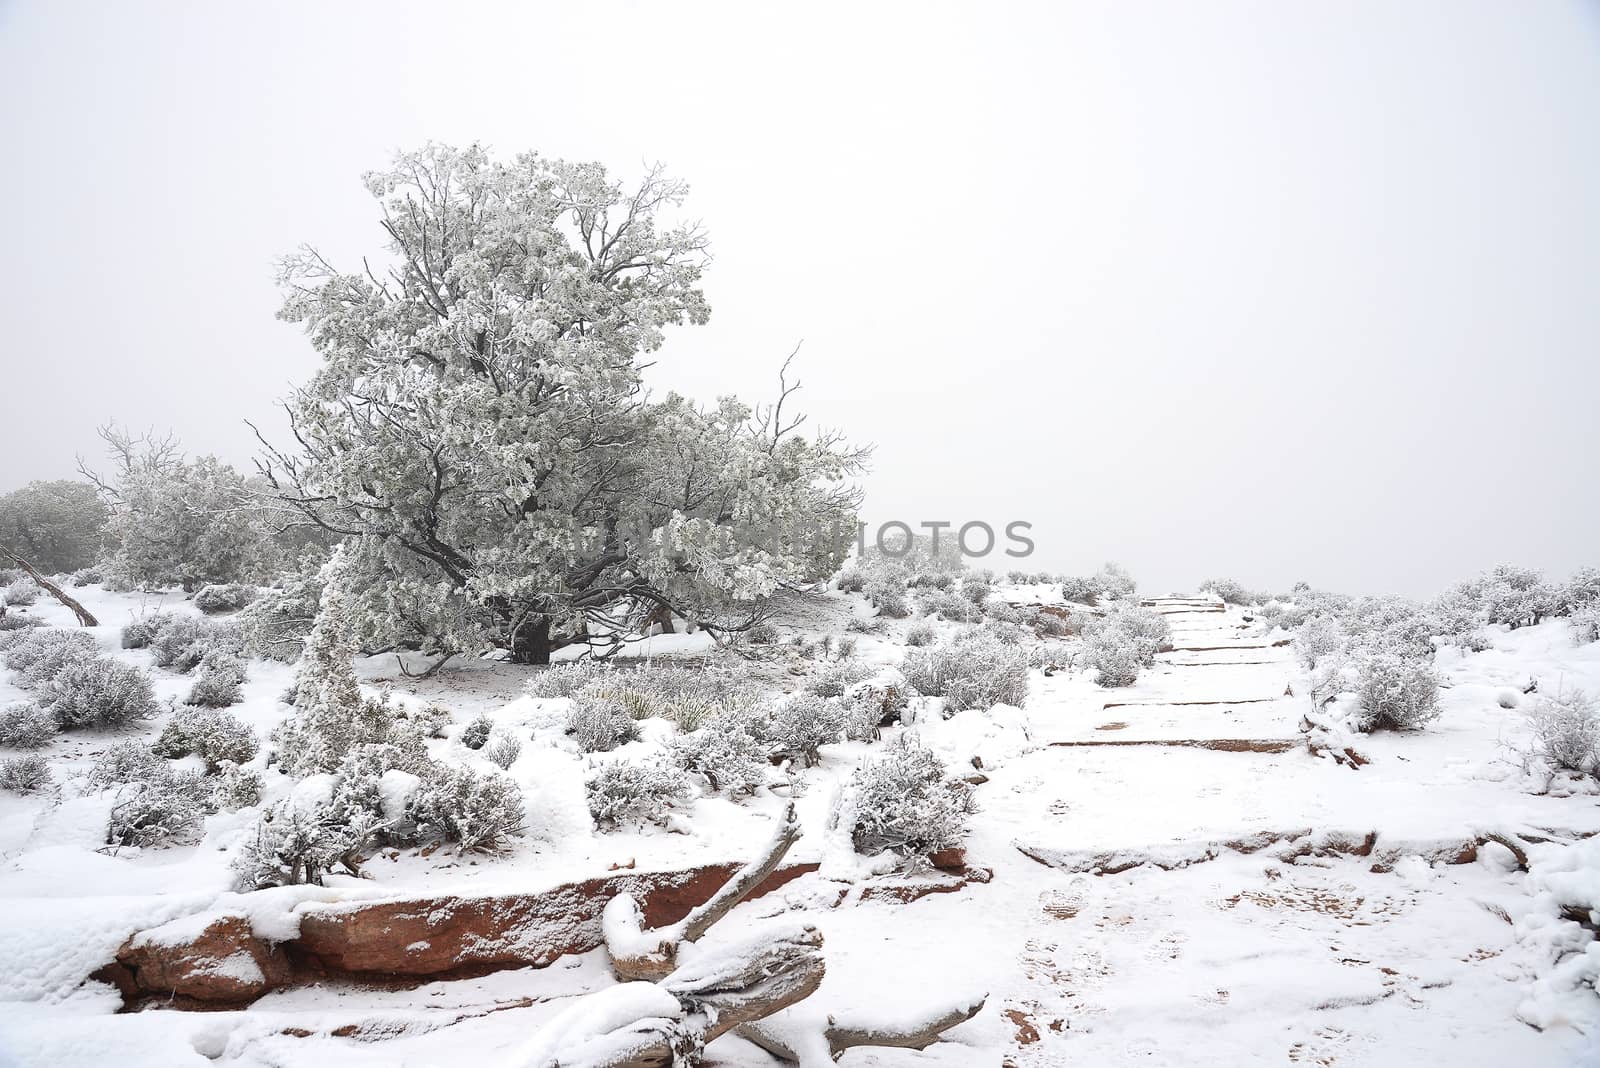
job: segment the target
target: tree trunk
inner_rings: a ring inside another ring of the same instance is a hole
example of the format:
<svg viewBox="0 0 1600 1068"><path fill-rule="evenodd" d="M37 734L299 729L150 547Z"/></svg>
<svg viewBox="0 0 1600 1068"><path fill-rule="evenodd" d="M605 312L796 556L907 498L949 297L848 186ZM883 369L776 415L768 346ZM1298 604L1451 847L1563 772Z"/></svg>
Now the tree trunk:
<svg viewBox="0 0 1600 1068"><path fill-rule="evenodd" d="M31 576L38 585L75 614L82 627L94 627L99 625L97 619L90 613L74 598L68 595L58 586L43 576L27 561L10 549L0 545L0 554L8 557Z"/></svg>
<svg viewBox="0 0 1600 1068"><path fill-rule="evenodd" d="M538 616L524 621L516 627L511 636L510 650L512 661L519 664L549 665L552 650L551 625L549 616Z"/></svg>

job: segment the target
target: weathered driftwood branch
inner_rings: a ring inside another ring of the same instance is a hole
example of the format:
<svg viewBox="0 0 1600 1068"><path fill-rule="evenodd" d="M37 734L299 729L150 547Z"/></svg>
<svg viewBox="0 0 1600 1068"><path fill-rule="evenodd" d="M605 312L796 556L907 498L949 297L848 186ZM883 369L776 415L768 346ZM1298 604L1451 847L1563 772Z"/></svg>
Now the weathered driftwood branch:
<svg viewBox="0 0 1600 1068"><path fill-rule="evenodd" d="M739 1026L736 1033L776 1056L805 1068L824 1068L847 1049L862 1046L882 1046L921 1050L939 1040L944 1032L974 1017L984 1006L987 997L977 997L931 1011L920 1017L888 1024L875 1023L864 1017L859 1009L815 1019L769 1020Z"/></svg>
<svg viewBox="0 0 1600 1068"><path fill-rule="evenodd" d="M620 894L608 903L602 915L607 947L618 979L659 980L675 969L680 946L696 942L718 921L774 872L802 833L792 802L761 855L734 875L713 897L676 924L654 929L644 930L642 912L632 895Z"/></svg>
<svg viewBox="0 0 1600 1068"><path fill-rule="evenodd" d="M0 546L0 554L10 559L26 572L42 588L62 604L74 612L81 626L86 627L94 627L99 625L98 620L84 608L82 604L66 593L58 586L38 572L33 566L14 551L4 546Z"/></svg>

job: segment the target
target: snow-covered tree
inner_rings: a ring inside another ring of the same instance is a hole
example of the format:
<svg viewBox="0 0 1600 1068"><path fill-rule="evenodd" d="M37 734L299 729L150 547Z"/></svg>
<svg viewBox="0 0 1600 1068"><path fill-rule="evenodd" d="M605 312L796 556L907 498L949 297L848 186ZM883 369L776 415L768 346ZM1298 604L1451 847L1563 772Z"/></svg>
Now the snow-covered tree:
<svg viewBox="0 0 1600 1068"><path fill-rule="evenodd" d="M294 691L294 714L282 724L275 739L279 758L286 771L298 775L333 771L353 748L366 744L401 742L421 747L421 733L404 730L408 726L385 701L363 698L353 665L359 644L352 605L354 572L348 545L337 548L321 574L322 594L317 616L299 662Z"/></svg>
<svg viewBox="0 0 1600 1068"><path fill-rule="evenodd" d="M698 228L670 222L687 189L657 168L628 190L595 164L571 164L526 154L498 163L483 149L429 146L365 177L368 191L380 202L388 263L343 272L309 249L285 262L283 319L304 324L323 366L288 402L298 449L270 450L265 470L286 499L331 533L365 535L355 561L371 594L360 602L366 630L451 651L505 645L519 661L546 663L552 650L577 641L608 643L652 614L670 613L721 626L746 624L752 604L783 585L817 580L835 571L855 533L854 494L841 487L863 459L832 435L798 436L785 382L779 403L755 411L729 397L706 409L675 396L656 401L645 395L639 356L660 347L669 325L705 322L710 312L700 287L708 240Z"/></svg>
<svg viewBox="0 0 1600 1068"><path fill-rule="evenodd" d="M70 572L94 563L100 552L108 511L93 485L85 482L63 480L59 481L35 481L20 489L0 497L0 543L27 560L31 565L46 574Z"/></svg>
<svg viewBox="0 0 1600 1068"><path fill-rule="evenodd" d="M113 462L111 473L102 476L84 468L84 474L93 479L111 512L105 527L110 572L128 584L159 587L176 585L192 591L210 583L230 583L261 578L270 569L274 550L260 505L241 473L210 456L186 460L173 438L135 437L113 426L100 430Z"/></svg>

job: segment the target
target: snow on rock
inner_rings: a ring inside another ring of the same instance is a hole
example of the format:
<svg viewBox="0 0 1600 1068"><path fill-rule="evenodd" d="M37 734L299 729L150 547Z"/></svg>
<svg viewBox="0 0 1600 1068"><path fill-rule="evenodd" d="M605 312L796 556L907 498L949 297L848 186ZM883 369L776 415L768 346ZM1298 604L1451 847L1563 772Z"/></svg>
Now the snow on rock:
<svg viewBox="0 0 1600 1068"><path fill-rule="evenodd" d="M523 1050L518 1051L507 1063L515 1068L580 1068L611 1064L616 1055L629 1049L644 1034L682 1018L683 1012L676 998L652 982L622 983L584 997L542 1027Z"/></svg>

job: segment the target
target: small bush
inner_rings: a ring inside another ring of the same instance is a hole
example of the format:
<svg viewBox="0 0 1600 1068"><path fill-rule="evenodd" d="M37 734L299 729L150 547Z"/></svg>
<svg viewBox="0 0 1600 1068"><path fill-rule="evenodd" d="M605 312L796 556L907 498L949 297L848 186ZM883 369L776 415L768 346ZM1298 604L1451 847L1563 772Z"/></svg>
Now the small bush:
<svg viewBox="0 0 1600 1068"><path fill-rule="evenodd" d="M906 631L903 639L906 645L915 648L930 646L937 641L938 631L935 625L927 619L919 619L911 624Z"/></svg>
<svg viewBox="0 0 1600 1068"><path fill-rule="evenodd" d="M152 684L145 673L134 667L108 658L98 658L74 661L65 666L39 690L40 703L47 707L61 728L114 728L157 713Z"/></svg>
<svg viewBox="0 0 1600 1068"><path fill-rule="evenodd" d="M154 779L129 783L123 787L112 810L107 831L107 843L114 846L150 847L191 843L198 838L211 794L209 787L199 775L167 770L165 774Z"/></svg>
<svg viewBox="0 0 1600 1068"><path fill-rule="evenodd" d="M19 749L38 749L48 745L57 732L57 727L53 716L34 704L25 702L11 705L0 712L0 746Z"/></svg>
<svg viewBox="0 0 1600 1068"><path fill-rule="evenodd" d="M479 774L465 767L447 767L425 781L410 801L410 814L420 834L456 843L460 852L499 851L507 846L509 838L521 833L524 820L521 792L514 781L498 773Z"/></svg>
<svg viewBox="0 0 1600 1068"><path fill-rule="evenodd" d="M1294 649L1299 660L1308 670L1313 670L1327 658L1341 652L1346 636L1337 621L1331 617L1319 615L1307 619L1299 628L1293 641Z"/></svg>
<svg viewBox="0 0 1600 1068"><path fill-rule="evenodd" d="M837 590L848 593L858 593L864 591L867 581L867 577L862 571L856 568L850 568L840 572L836 582Z"/></svg>
<svg viewBox="0 0 1600 1068"><path fill-rule="evenodd" d="M532 697L542 699L575 697L577 693L596 679L608 677L616 671L608 664L591 661L573 661L550 666L533 677L526 686L526 693Z"/></svg>
<svg viewBox="0 0 1600 1068"><path fill-rule="evenodd" d="M1068 576L1062 579L1061 595L1065 601L1092 606L1096 604L1101 592L1095 579L1088 576Z"/></svg>
<svg viewBox="0 0 1600 1068"><path fill-rule="evenodd" d="M148 649L159 633L173 623L175 615L169 612L153 612L137 618L124 626L121 633L121 646L126 649Z"/></svg>
<svg viewBox="0 0 1600 1068"><path fill-rule="evenodd" d="M869 582L865 589L865 594L872 605L877 608L881 616L888 618L903 618L910 615L904 584L885 577L878 577Z"/></svg>
<svg viewBox="0 0 1600 1068"><path fill-rule="evenodd" d="M1083 631L1083 653L1085 661L1098 672L1097 681L1104 687L1119 687L1133 684L1141 668L1153 664L1157 653L1170 639L1170 630L1165 619L1153 611L1125 603L1116 606L1103 617L1086 626Z"/></svg>
<svg viewBox="0 0 1600 1068"><path fill-rule="evenodd" d="M156 666L186 675L212 654L224 654L241 659L245 654L243 634L237 625L185 616L174 616L155 634L149 646Z"/></svg>
<svg viewBox="0 0 1600 1068"><path fill-rule="evenodd" d="M70 582L75 587L82 587L99 584L104 581L104 575L100 566L92 565L75 571L70 576Z"/></svg>
<svg viewBox="0 0 1600 1068"><path fill-rule="evenodd" d="M1600 640L1600 604L1590 603L1576 609L1569 615L1568 624L1575 641L1579 644L1586 644Z"/></svg>
<svg viewBox="0 0 1600 1068"><path fill-rule="evenodd" d="M767 757L769 746L763 742L761 732L750 716L728 711L709 718L701 729L673 743L672 757L684 771L704 777L712 792L726 792L731 798L753 793L766 783L770 765Z"/></svg>
<svg viewBox="0 0 1600 1068"><path fill-rule="evenodd" d="M1600 711L1594 698L1581 689L1567 689L1552 695L1538 694L1527 712L1533 732L1537 754L1553 767L1584 773L1594 772L1600 763Z"/></svg>
<svg viewBox="0 0 1600 1068"><path fill-rule="evenodd" d="M208 615L239 611L256 600L259 594L258 587L245 584L211 584L203 587L194 595L193 602L197 609Z"/></svg>
<svg viewBox="0 0 1600 1068"><path fill-rule="evenodd" d="M226 712L203 708L184 707L175 712L152 747L153 752L163 757L175 759L195 754L204 760L209 770L216 771L226 763L245 764L255 757L259 750L259 742L250 727L236 717Z"/></svg>
<svg viewBox="0 0 1600 1068"><path fill-rule="evenodd" d="M919 590L916 600L919 609L925 616L937 616L946 620L968 622L975 622L981 619L983 614L980 607L958 593L950 590L930 589Z"/></svg>
<svg viewBox="0 0 1600 1068"><path fill-rule="evenodd" d="M94 638L83 631L39 628L32 630L11 633L18 636L6 643L0 658L8 668L17 673L17 683L27 689L35 689L55 677L67 664L92 659L97 655Z"/></svg>
<svg viewBox="0 0 1600 1068"><path fill-rule="evenodd" d="M981 607L984 603L993 593L993 588L989 584L971 579L962 581L959 591L960 595L973 604Z"/></svg>
<svg viewBox="0 0 1600 1068"><path fill-rule="evenodd" d="M522 743L516 735L509 733L498 733L482 748L482 755L492 763L504 769L509 769L521 753Z"/></svg>
<svg viewBox="0 0 1600 1068"><path fill-rule="evenodd" d="M810 693L801 692L779 699L771 709L765 728L766 739L772 744L774 755L799 760L806 767L815 766L820 759L820 746L840 741L845 725L845 712L841 705Z"/></svg>
<svg viewBox="0 0 1600 1068"><path fill-rule="evenodd" d="M602 766L585 784L588 808L597 825L602 828L614 828L624 822L636 820L664 823L672 807L689 796L689 786L682 767L665 761L646 764L614 760Z"/></svg>
<svg viewBox="0 0 1600 1068"><path fill-rule="evenodd" d="M1233 579L1210 579L1200 585L1199 589L1204 592L1209 591L1226 603L1246 607L1271 598L1249 590Z"/></svg>
<svg viewBox="0 0 1600 1068"><path fill-rule="evenodd" d="M1132 576L1117 563L1108 562L1094 575L1093 580L1101 596L1124 600L1130 598L1136 593L1137 585Z"/></svg>
<svg viewBox="0 0 1600 1068"><path fill-rule="evenodd" d="M0 606L0 635L9 632L13 633L44 626L43 621L33 616L21 612L7 611Z"/></svg>
<svg viewBox="0 0 1600 1068"><path fill-rule="evenodd" d="M49 764L39 755L32 754L0 760L0 790L26 795L38 792L48 787L52 780Z"/></svg>
<svg viewBox="0 0 1600 1068"><path fill-rule="evenodd" d="M856 851L869 856L892 850L910 858L961 845L968 817L974 809L970 788L965 783L948 779L942 760L911 737L903 734L880 759L862 764L851 781L852 837Z"/></svg>
<svg viewBox="0 0 1600 1068"><path fill-rule="evenodd" d="M263 783L261 776L252 769L242 768L230 761L223 761L211 783L211 807L219 811L235 811L260 804Z"/></svg>
<svg viewBox="0 0 1600 1068"><path fill-rule="evenodd" d="M342 822L325 806L303 808L289 798L265 811L256 821L233 865L239 890L248 891L277 886L306 884L321 885L323 875L339 863L353 870L355 856L365 843L366 828L354 828Z"/></svg>
<svg viewBox="0 0 1600 1068"><path fill-rule="evenodd" d="M823 664L806 682L805 690L820 697L840 697L852 685L873 675L876 669L870 665L852 660L840 660Z"/></svg>
<svg viewBox="0 0 1600 1068"><path fill-rule="evenodd" d="M1391 654L1377 654L1364 657L1357 664L1359 710L1355 725L1359 730L1392 729L1417 729L1436 719L1440 712L1437 706L1438 678L1429 664L1420 660Z"/></svg>
<svg viewBox="0 0 1600 1068"><path fill-rule="evenodd" d="M641 733L634 713L642 705L626 700L627 690L620 693L601 683L586 688L575 697L567 718L566 734L572 736L584 752L606 752L637 739Z"/></svg>
<svg viewBox="0 0 1600 1068"><path fill-rule="evenodd" d="M463 728L459 736L459 741L465 748L476 751L481 750L488 740L494 728L493 720L486 714L481 713Z"/></svg>
<svg viewBox="0 0 1600 1068"><path fill-rule="evenodd" d="M841 698L847 717L845 731L847 737L856 741L872 741L878 739L881 727L898 722L912 701L921 695L906 679L903 673L892 667L880 671L871 678L859 682L850 687Z"/></svg>
<svg viewBox="0 0 1600 1068"><path fill-rule="evenodd" d="M1006 643L988 631L976 630L956 637L937 646L908 651L901 669L908 683L920 694L945 697L947 710L957 711L972 708L987 709L997 704L1021 705L1026 701L1029 687L1029 659L1027 651L1019 645Z"/></svg>
<svg viewBox="0 0 1600 1068"><path fill-rule="evenodd" d="M15 580L5 587L3 594L0 598L7 607L25 607L36 604L43 591L32 578L24 576Z"/></svg>
<svg viewBox="0 0 1600 1068"><path fill-rule="evenodd" d="M242 661L228 653L214 652L207 655L202 662L199 674L185 699L185 704L210 708L224 708L237 704L243 699L242 686L245 679L245 667Z"/></svg>
<svg viewBox="0 0 1600 1068"><path fill-rule="evenodd" d="M152 781L167 777L171 772L170 765L149 747L141 743L129 741L113 745L99 755L88 773L87 778L90 789L101 790L125 784Z"/></svg>

